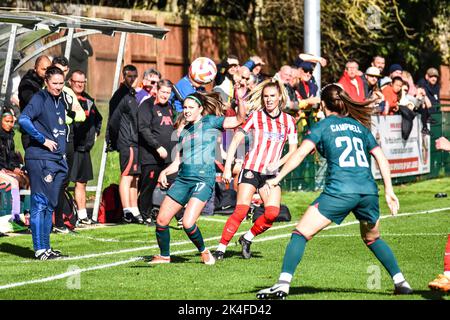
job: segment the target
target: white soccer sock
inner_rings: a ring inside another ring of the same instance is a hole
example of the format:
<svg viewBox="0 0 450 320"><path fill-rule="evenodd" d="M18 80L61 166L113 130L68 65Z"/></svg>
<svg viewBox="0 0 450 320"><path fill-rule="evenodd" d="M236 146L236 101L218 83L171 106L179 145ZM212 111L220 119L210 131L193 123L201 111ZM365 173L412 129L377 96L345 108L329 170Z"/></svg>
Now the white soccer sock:
<svg viewBox="0 0 450 320"><path fill-rule="evenodd" d="M221 252L225 253L227 246L221 243L219 243L217 250L217 251L221 251Z"/></svg>
<svg viewBox="0 0 450 320"><path fill-rule="evenodd" d="M394 284L397 284L402 282L406 280L405 279L402 273L399 273L395 274L392 278L394 282Z"/></svg>
<svg viewBox="0 0 450 320"><path fill-rule="evenodd" d="M246 232L244 236L244 240L245 239L249 241L252 242L253 238L254 240L255 235L253 235L253 234L250 230Z"/></svg>
<svg viewBox="0 0 450 320"><path fill-rule="evenodd" d="M290 284L290 283L292 280L293 275L285 272L284 272L280 274L279 278L278 283L286 283Z"/></svg>
<svg viewBox="0 0 450 320"><path fill-rule="evenodd" d="M132 213L130 212L132 212L131 208L127 207L123 208L123 211L124 215L128 212Z"/></svg>
<svg viewBox="0 0 450 320"><path fill-rule="evenodd" d="M140 212L138 207L131 207L130 210L134 217L136 217L140 215Z"/></svg>
<svg viewBox="0 0 450 320"><path fill-rule="evenodd" d="M78 212L78 218L81 219L86 219L87 217L87 210L85 209L79 209Z"/></svg>

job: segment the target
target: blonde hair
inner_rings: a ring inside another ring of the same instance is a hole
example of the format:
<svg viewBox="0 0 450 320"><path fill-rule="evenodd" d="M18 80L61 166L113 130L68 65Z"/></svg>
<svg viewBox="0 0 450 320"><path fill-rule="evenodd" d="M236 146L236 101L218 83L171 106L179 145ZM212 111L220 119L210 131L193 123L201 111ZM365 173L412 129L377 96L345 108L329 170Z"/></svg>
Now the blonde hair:
<svg viewBox="0 0 450 320"><path fill-rule="evenodd" d="M278 107L281 111L287 103L288 99L287 92L282 82L276 78L272 78L264 81L257 85L250 93L247 99L247 108L249 113L255 111L259 111L264 109L263 94L264 90L268 87L272 87L277 88L280 95L280 101Z"/></svg>

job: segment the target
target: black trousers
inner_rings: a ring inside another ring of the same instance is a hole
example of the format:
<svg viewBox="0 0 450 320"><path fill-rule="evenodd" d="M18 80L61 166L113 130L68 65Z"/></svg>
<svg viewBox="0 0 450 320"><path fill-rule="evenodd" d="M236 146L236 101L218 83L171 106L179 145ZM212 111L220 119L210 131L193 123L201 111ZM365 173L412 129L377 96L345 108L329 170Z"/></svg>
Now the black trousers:
<svg viewBox="0 0 450 320"><path fill-rule="evenodd" d="M65 199L64 190L68 187L70 180L70 173L72 169L74 157L74 145L73 141L66 144L66 158L68 169L68 173L61 187L59 194L57 207L55 209L55 226L60 227L64 226L63 213L64 203Z"/></svg>
<svg viewBox="0 0 450 320"><path fill-rule="evenodd" d="M151 211L153 207L152 196L157 184L159 174L169 165L167 164L160 165L156 164L154 165L141 165L141 175L139 181L139 195L138 200L139 208L140 212L144 219L144 220L150 217Z"/></svg>

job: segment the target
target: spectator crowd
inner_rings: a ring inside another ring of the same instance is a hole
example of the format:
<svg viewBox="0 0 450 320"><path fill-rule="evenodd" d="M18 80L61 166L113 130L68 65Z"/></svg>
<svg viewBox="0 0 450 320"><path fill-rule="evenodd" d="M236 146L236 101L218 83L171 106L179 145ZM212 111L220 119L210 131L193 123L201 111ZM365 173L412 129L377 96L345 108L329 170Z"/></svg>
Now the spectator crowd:
<svg viewBox="0 0 450 320"><path fill-rule="evenodd" d="M153 193L160 188L161 176L174 160L174 152L182 130L186 124L183 118L183 102L190 95L210 91L216 94L223 107L222 113L228 117L236 116L240 103L245 103L258 85L268 78L281 83L287 97L281 109L295 118L298 137L325 115L319 111L320 91L313 74L318 65L326 69L327 63L325 58L303 53L299 54L290 65L284 65L272 76L263 73L267 64L261 57L254 55L243 61L231 53L215 66L217 72L212 81L204 81L191 72L174 83L168 80L170 76L150 67L140 75L136 66L129 64L122 68L122 81L110 100L106 124L96 105L95 98L86 93L87 65L84 61L93 53L86 38L78 42L81 54L87 56L70 64L66 58L41 56L36 59L35 66L22 77L18 87L18 108L3 107L0 132L0 182L11 186L12 208L10 221L22 226L19 189L28 188L31 180L31 222L44 230L44 240L34 239L37 257L43 258L59 255L45 245L50 231L62 233L72 232L65 223L62 215L68 197L66 191L71 180L75 185L74 200L78 209L78 225L96 224L88 214L86 207L86 185L93 177L91 152L103 125L107 124L106 135L108 152L119 151L120 167L119 192L123 210L123 220L127 223L155 225ZM337 83L355 102L370 100L373 113L381 116L400 115L404 121L412 121L417 114L422 121L422 134L430 135L428 123L436 123L432 116L439 111L439 71L432 67L428 68L422 78L415 82L410 73L399 64L393 64L386 68L385 57L375 56L363 73L357 61L349 59ZM217 173L226 161L228 149L236 132L242 132L242 129L224 129L217 139ZM243 160L253 141L245 136L231 168L232 188L237 189L237 180ZM25 162L15 149L13 135L16 121L19 125L25 154ZM214 191L203 212L211 215L214 210ZM40 221L38 212L54 213L54 221ZM167 179L172 181L176 173Z"/></svg>

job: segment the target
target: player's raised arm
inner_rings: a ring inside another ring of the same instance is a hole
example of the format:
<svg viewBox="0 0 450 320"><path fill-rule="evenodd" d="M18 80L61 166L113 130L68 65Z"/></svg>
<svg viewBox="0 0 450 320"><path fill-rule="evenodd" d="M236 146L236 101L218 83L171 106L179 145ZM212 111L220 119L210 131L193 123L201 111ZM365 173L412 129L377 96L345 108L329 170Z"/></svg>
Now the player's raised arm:
<svg viewBox="0 0 450 320"><path fill-rule="evenodd" d="M246 107L245 102L242 98L241 100L240 98L238 108L237 115L232 117L226 117L223 123L223 128L226 129L232 129L237 127L245 121L246 115Z"/></svg>

